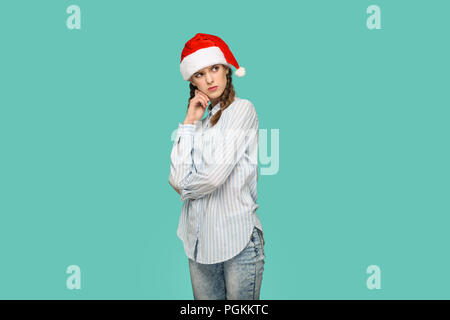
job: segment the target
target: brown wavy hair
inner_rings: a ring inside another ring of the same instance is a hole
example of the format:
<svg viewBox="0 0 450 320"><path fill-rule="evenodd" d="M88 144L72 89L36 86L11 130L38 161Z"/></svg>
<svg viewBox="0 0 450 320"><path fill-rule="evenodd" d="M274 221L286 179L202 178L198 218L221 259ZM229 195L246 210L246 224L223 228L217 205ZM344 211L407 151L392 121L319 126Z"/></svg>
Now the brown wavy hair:
<svg viewBox="0 0 450 320"><path fill-rule="evenodd" d="M223 68L228 68L229 70L226 76L227 78L227 84L225 90L219 98L217 103L220 103L220 109L211 117L210 122L211 126L213 126L217 123L221 116L222 111L226 109L234 100L236 94L232 82L232 71L230 67L222 64ZM195 87L191 82L189 82L190 90L190 97L188 101L188 109L189 107L189 103L191 99L195 96L195 90L198 89L196 85ZM210 104L208 111L214 107Z"/></svg>

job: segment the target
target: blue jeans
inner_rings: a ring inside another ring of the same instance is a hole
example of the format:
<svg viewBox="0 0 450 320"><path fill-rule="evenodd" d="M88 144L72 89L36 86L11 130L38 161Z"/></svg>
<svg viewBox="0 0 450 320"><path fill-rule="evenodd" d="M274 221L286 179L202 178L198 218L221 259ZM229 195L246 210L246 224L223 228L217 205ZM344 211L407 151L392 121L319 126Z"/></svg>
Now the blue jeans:
<svg viewBox="0 0 450 320"><path fill-rule="evenodd" d="M254 227L249 243L238 255L224 262L213 264L200 264L189 258L189 267L194 298L196 300L259 300L262 277L265 262L264 247L264 240L260 230Z"/></svg>

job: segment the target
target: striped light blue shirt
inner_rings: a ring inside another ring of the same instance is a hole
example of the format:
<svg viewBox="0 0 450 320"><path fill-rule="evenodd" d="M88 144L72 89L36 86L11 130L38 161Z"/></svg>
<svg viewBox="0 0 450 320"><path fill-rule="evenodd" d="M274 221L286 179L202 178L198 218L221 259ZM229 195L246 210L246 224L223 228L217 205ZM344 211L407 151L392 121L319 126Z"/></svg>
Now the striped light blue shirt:
<svg viewBox="0 0 450 320"><path fill-rule="evenodd" d="M256 211L258 207L257 198L258 163L257 162L259 122L254 105L248 99L241 99L236 96L233 102L224 110L215 126L210 126L210 119L220 108L220 103L216 104L208 113L207 117L192 124L179 124L172 150L169 184L180 191L180 198L183 204L177 232L178 237L183 241L185 253L191 259L199 263L208 264L223 262L239 254L248 245L254 226L263 231L261 223Z"/></svg>

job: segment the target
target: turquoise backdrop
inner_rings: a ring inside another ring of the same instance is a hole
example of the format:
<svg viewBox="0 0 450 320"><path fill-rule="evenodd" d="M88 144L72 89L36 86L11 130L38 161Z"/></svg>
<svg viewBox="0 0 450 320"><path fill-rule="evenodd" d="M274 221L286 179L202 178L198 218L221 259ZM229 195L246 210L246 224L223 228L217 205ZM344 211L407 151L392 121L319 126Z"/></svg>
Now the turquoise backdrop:
<svg viewBox="0 0 450 320"><path fill-rule="evenodd" d="M187 258L176 234L182 203L168 182L172 133L184 118L189 95L188 83L181 78L179 66L183 44L198 32L218 35L226 41L241 66L246 68L247 76L233 79L238 96L254 102L262 129L279 131L279 171L273 175L259 175L258 212L264 228L266 261L260 299L450 299L449 215L450 211L449 92L449 1L363 0L317 1L211 1L1 0L0 7L0 299L193 299ZM81 290L69 290L66 286L70 264L81 268ZM68 6L79 5L81 12L81 29L67 29ZM370 30L366 24L370 4L381 8L381 29ZM381 290L367 288L368 266L375 265L381 269Z"/></svg>

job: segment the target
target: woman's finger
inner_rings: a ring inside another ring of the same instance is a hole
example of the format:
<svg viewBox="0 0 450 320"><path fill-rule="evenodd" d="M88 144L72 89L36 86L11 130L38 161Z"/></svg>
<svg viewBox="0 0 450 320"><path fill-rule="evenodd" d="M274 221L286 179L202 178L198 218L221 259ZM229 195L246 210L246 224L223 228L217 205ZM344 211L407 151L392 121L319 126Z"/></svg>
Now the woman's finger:
<svg viewBox="0 0 450 320"><path fill-rule="evenodd" d="M200 90L196 90L196 94L200 96L207 97L207 95L201 91Z"/></svg>
<svg viewBox="0 0 450 320"><path fill-rule="evenodd" d="M208 95L200 91L200 94L207 99L208 102L209 98Z"/></svg>
<svg viewBox="0 0 450 320"><path fill-rule="evenodd" d="M205 94L205 98L207 103L206 104L207 106L210 101L209 97Z"/></svg>
<svg viewBox="0 0 450 320"><path fill-rule="evenodd" d="M205 94L199 90L196 89L195 92L196 97L197 97L199 102L202 104L203 108L205 108L205 110L207 106L209 101L209 97Z"/></svg>
<svg viewBox="0 0 450 320"><path fill-rule="evenodd" d="M201 102L202 100L203 108L207 108L206 107L208 103L206 98L202 96L200 96Z"/></svg>
<svg viewBox="0 0 450 320"><path fill-rule="evenodd" d="M198 95L198 97L197 95L195 99L196 101L197 102L200 104L203 104L203 101L200 95Z"/></svg>

